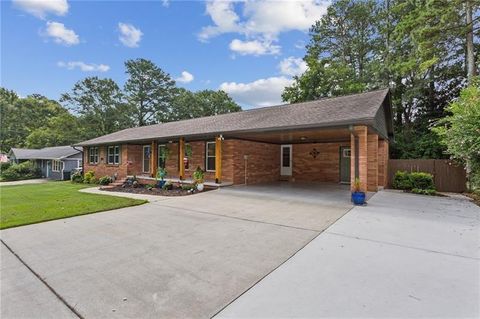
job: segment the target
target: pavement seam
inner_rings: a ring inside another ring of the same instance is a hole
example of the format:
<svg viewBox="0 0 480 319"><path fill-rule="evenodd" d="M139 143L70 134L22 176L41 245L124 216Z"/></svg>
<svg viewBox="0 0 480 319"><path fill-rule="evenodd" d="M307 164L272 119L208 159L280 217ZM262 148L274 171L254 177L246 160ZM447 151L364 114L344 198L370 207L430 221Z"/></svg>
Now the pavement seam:
<svg viewBox="0 0 480 319"><path fill-rule="evenodd" d="M291 259L296 255L314 240L324 233L327 230L331 227L355 208L353 205L347 212L338 218L331 224L327 228L322 231L319 231L312 239L308 241L291 255L286 259L258 280L245 290L239 295L233 299L220 309L211 316L212 319L229 306L234 302L241 297L258 284L268 276L279 268Z"/></svg>
<svg viewBox="0 0 480 319"><path fill-rule="evenodd" d="M254 220L246 218L231 216L220 214L204 211L186 208L181 208L173 206L167 205L157 205L159 206L176 209L178 210L191 212L205 214L210 215L227 218L245 221L264 224L277 226L281 227L290 228L307 231L320 232L324 231L325 230L312 229L294 226L285 225L283 224L271 223L263 221ZM347 212L345 214L349 212L347 210ZM336 221L335 219L334 224Z"/></svg>
<svg viewBox="0 0 480 319"><path fill-rule="evenodd" d="M385 241L371 239L355 236L348 235L329 231L326 233L338 236L354 239L372 242L399 247L404 248L422 251L431 253L435 253L445 255L473 260L480 260L480 258L466 256L455 254L439 251L423 248L406 245L399 244Z"/></svg>
<svg viewBox="0 0 480 319"><path fill-rule="evenodd" d="M14 252L12 248L5 243L3 239L0 239L1 243L23 264L28 270L46 286L60 301L80 319L84 319L84 317L72 306L58 293L57 293L53 287L52 287L37 273L17 254Z"/></svg>

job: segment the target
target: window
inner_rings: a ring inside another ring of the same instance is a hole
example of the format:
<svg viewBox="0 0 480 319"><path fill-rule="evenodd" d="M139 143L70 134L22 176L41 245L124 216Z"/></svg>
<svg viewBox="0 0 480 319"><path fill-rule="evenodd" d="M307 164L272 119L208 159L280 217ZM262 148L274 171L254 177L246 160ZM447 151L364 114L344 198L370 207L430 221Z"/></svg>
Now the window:
<svg viewBox="0 0 480 319"><path fill-rule="evenodd" d="M291 148L287 146L288 147L282 147L282 166L285 167L290 167L290 152Z"/></svg>
<svg viewBox="0 0 480 319"><path fill-rule="evenodd" d="M62 162L57 160L53 160L52 163L52 171L59 172L62 168L62 164L63 164Z"/></svg>
<svg viewBox="0 0 480 319"><path fill-rule="evenodd" d="M120 146L108 146L107 153L107 163L109 164L116 165L120 164Z"/></svg>
<svg viewBox="0 0 480 319"><path fill-rule="evenodd" d="M192 150L191 145L187 143L188 144L185 144L184 157L183 161L184 163L184 167L187 171L189 168L189 158L191 158L192 154Z"/></svg>
<svg viewBox="0 0 480 319"><path fill-rule="evenodd" d="M150 159L151 149L150 145L144 145L143 148L143 172L147 173L150 172Z"/></svg>
<svg viewBox="0 0 480 319"><path fill-rule="evenodd" d="M206 145L206 170L209 171L215 171L215 159L216 147L215 142L207 142Z"/></svg>
<svg viewBox="0 0 480 319"><path fill-rule="evenodd" d="M158 167L161 168L165 168L167 158L168 150L166 146L167 145L159 145L158 148Z"/></svg>
<svg viewBox="0 0 480 319"><path fill-rule="evenodd" d="M99 151L98 147L90 147L88 152L89 156L89 163L92 164L97 164L99 160Z"/></svg>
<svg viewBox="0 0 480 319"><path fill-rule="evenodd" d="M82 168L83 164L83 161L82 160L78 160L77 163L77 168Z"/></svg>
<svg viewBox="0 0 480 319"><path fill-rule="evenodd" d="M352 157L351 156L351 149L349 148L344 148L343 151L343 157L348 158Z"/></svg>

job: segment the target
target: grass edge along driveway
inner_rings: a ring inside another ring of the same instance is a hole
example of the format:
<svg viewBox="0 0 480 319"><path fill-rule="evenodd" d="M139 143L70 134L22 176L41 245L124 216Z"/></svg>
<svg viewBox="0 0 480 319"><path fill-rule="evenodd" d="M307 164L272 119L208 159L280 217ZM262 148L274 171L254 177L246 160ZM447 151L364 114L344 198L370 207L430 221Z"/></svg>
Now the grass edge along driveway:
<svg viewBox="0 0 480 319"><path fill-rule="evenodd" d="M58 219L104 211L143 204L148 201L142 200L112 196L82 193L77 190L89 187L93 185L75 184L68 182L51 182L40 184L5 186L0 187L0 229L3 229Z"/></svg>

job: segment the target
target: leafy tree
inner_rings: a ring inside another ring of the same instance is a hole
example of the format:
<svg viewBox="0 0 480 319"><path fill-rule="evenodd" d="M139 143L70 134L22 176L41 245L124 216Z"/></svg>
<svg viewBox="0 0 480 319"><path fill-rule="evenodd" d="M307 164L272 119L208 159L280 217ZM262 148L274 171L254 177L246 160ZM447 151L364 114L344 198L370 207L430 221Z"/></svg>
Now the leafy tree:
<svg viewBox="0 0 480 319"><path fill-rule="evenodd" d="M13 147L26 147L26 137L33 131L44 126L52 118L68 112L57 102L40 95L31 95L24 98L19 98L14 92L3 89L0 92L0 112L1 122L0 135L1 151L8 152Z"/></svg>
<svg viewBox="0 0 480 319"><path fill-rule="evenodd" d="M241 111L241 107L234 102L224 91L205 90L196 92L192 92L185 89L181 88L173 99L170 111L168 117L168 121L173 121L221 114Z"/></svg>
<svg viewBox="0 0 480 319"><path fill-rule="evenodd" d="M129 60L125 62L126 72L129 77L125 84L124 89L128 102L133 109L133 118L135 125L142 126L164 121L168 119L168 113L170 105L175 93L175 83L170 76L152 62L145 59L137 59L135 60Z"/></svg>
<svg viewBox="0 0 480 319"><path fill-rule="evenodd" d="M435 122L446 115L445 108L452 99L458 97L460 91L465 85L467 77L466 66L466 38L469 28L478 36L478 12L470 25L466 21L466 7L463 0L400 0L370 1L338 0L333 2L322 19L313 26L310 33L311 39L304 58L309 68L303 75L296 77L293 85L285 89L282 98L290 103L371 90L380 87L391 87L394 117L395 141L390 148L392 158L444 158L445 147L430 129ZM480 0L467 0L475 13ZM474 43L474 48L478 55L478 44Z"/></svg>
<svg viewBox="0 0 480 319"><path fill-rule="evenodd" d="M307 47L307 53L304 59L308 66L306 73L300 77L296 77L294 85L286 89L282 96L285 101L296 102L315 99L320 97L342 95L370 90L385 85L380 76L380 54L379 50L380 42L379 29L376 2L372 0L355 1L351 0L340 0L328 7L327 12L321 19L314 24L310 30L310 42Z"/></svg>
<svg viewBox="0 0 480 319"><path fill-rule="evenodd" d="M50 146L69 145L81 141L87 133L84 131L78 118L67 112L65 112L48 120L45 126L35 129L26 138L26 146L29 148L41 148Z"/></svg>
<svg viewBox="0 0 480 319"><path fill-rule="evenodd" d="M452 114L438 121L438 126L434 127L433 131L438 134L447 148L447 152L454 158L466 164L468 172L470 176L470 180L474 187L480 187L480 78L474 78L469 86L461 91L459 99L452 102L448 107L448 111Z"/></svg>
<svg viewBox="0 0 480 319"><path fill-rule="evenodd" d="M82 126L85 130L85 138L91 138L110 133L133 126L129 115L131 110L124 100L123 94L117 84L111 79L101 79L97 77L88 77L83 80L76 83L70 93L63 94L60 101L64 103L74 114L78 115Z"/></svg>

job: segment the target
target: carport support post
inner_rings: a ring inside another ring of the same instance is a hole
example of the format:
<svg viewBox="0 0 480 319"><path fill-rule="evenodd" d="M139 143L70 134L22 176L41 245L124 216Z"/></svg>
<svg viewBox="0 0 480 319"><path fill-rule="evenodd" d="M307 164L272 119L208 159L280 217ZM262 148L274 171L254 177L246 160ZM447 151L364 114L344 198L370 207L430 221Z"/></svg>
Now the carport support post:
<svg viewBox="0 0 480 319"><path fill-rule="evenodd" d="M351 130L351 157L354 159L351 162L351 188L353 191L353 186L356 178L360 179L361 186L360 187L361 191L366 192L368 183L367 179L368 175L367 148L367 132L368 130L366 126L354 126Z"/></svg>
<svg viewBox="0 0 480 319"><path fill-rule="evenodd" d="M156 141L152 141L151 146L151 158L152 176L153 177L155 178L157 173L158 157L158 150L157 143Z"/></svg>
<svg viewBox="0 0 480 319"><path fill-rule="evenodd" d="M221 136L217 136L215 140L215 182L217 183L221 183L222 169L222 143L223 137Z"/></svg>
<svg viewBox="0 0 480 319"><path fill-rule="evenodd" d="M182 180L184 179L185 175L185 166L184 162L185 152L185 141L183 137L179 139L179 179Z"/></svg>

